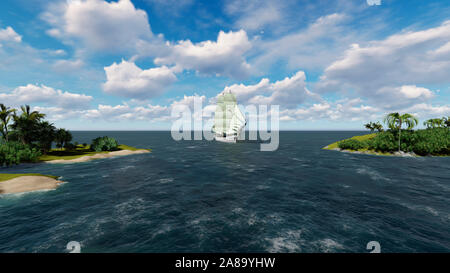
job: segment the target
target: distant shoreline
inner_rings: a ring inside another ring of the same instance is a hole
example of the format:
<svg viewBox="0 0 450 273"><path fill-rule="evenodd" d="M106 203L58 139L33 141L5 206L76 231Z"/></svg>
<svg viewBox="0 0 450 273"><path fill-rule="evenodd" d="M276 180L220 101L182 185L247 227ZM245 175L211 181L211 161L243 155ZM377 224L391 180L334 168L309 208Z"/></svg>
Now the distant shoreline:
<svg viewBox="0 0 450 273"><path fill-rule="evenodd" d="M401 151L389 152L383 152L367 149L352 150L350 149L343 149L339 148L339 142L347 140L354 140L363 141L371 139L375 137L378 133L372 133L370 134L362 135L358 136L354 136L350 138L341 140L330 144L322 148L322 149L326 150L337 151L346 153L361 154L381 156L407 157L449 157L449 155L424 155L426 156L416 154L413 152L405 152Z"/></svg>
<svg viewBox="0 0 450 273"><path fill-rule="evenodd" d="M38 162L53 163L76 163L90 161L90 160L106 158L118 156L122 156L136 154L150 153L152 149L140 149L126 145L120 144L117 151L100 151L96 152L90 150L90 146L82 147L78 146L75 150L68 151L64 150L53 149L48 153L39 157Z"/></svg>
<svg viewBox="0 0 450 273"><path fill-rule="evenodd" d="M150 153L150 151L148 150L143 149L140 149L136 150L124 150L114 151L106 153L97 153L97 154L81 156L77 158L71 159L59 159L44 161L45 163L54 164L63 164L78 163L85 162L97 159L111 158L112 157L123 156L135 154L139 154Z"/></svg>
<svg viewBox="0 0 450 273"><path fill-rule="evenodd" d="M12 174L0 173L0 195L3 194L20 193L37 191L42 190L49 190L56 189L64 181L59 181L57 176L46 175L35 173ZM91 160L138 154L150 153L151 149L139 149L125 145L119 145L120 150L107 152L85 152L79 151L79 154L75 155L65 155L63 150L61 155L50 155L41 157L37 163L62 164L66 164L86 162Z"/></svg>

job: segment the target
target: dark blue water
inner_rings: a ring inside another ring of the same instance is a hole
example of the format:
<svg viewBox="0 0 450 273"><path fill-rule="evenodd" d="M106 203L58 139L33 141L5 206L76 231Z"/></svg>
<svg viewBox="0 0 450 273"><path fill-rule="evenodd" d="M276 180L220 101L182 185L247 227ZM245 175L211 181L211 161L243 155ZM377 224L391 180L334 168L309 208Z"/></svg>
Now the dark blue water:
<svg viewBox="0 0 450 273"><path fill-rule="evenodd" d="M11 173L35 172L62 176L67 183L52 191L0 196L0 252L64 252L68 241L80 241L83 252L368 252L365 245L370 241L380 241L382 252L450 252L450 158L403 158L348 154L320 149L326 144L355 135L359 132L280 132L280 148L275 152L260 152L258 143L227 144L204 141L173 141L168 132L74 132L75 141L89 143L92 138L103 135L115 137L122 143L142 148L153 148L153 153L64 165L38 164L21 165L1 171Z"/></svg>

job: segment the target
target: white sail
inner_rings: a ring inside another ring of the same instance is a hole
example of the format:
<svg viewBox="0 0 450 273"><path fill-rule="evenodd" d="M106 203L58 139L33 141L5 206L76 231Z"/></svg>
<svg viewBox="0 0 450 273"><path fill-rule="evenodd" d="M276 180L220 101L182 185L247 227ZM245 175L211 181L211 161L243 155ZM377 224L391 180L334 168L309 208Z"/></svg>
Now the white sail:
<svg viewBox="0 0 450 273"><path fill-rule="evenodd" d="M226 126L224 116L225 112L223 111L225 107L224 106L223 100L223 96L219 96L217 103L215 114L215 122L213 127L213 131L217 134L221 135L225 133Z"/></svg>
<svg viewBox="0 0 450 273"><path fill-rule="evenodd" d="M245 125L245 118L237 105L236 104L233 110L232 117L229 125L227 128L226 134L229 135L238 135L242 129Z"/></svg>
<svg viewBox="0 0 450 273"><path fill-rule="evenodd" d="M213 129L216 135L216 140L228 142L235 142L240 132L245 125L246 124L244 116L240 110L237 104L236 97L230 92L228 93L223 93L219 95L217 101L217 105L215 115L215 123Z"/></svg>

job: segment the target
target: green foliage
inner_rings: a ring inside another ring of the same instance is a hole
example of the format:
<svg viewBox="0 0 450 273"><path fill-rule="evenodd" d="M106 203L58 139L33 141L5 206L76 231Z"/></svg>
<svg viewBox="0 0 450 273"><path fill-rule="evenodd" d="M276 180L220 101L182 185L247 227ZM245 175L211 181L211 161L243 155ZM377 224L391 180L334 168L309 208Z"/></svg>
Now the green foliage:
<svg viewBox="0 0 450 273"><path fill-rule="evenodd" d="M9 124L9 123L14 114L16 110L17 109L11 109L10 107L6 107L4 104L0 104L0 117L1 133L3 138L7 143L8 139L9 131L8 132Z"/></svg>
<svg viewBox="0 0 450 273"><path fill-rule="evenodd" d="M387 132L382 132L378 134L373 138L367 142L369 149L382 152L392 152L398 149L397 138L398 134L394 133L391 131L385 131Z"/></svg>
<svg viewBox="0 0 450 273"><path fill-rule="evenodd" d="M384 121L388 126L391 130L399 130L401 129L403 124L405 124L406 125L408 130L410 130L414 128L418 123L418 119L412 115L407 113L406 113L402 115L398 113L391 113L387 115L386 116L384 120Z"/></svg>
<svg viewBox="0 0 450 273"><path fill-rule="evenodd" d="M434 129L421 130L415 131L416 135L415 142L411 144L411 148L416 154L423 155L450 155L450 130L447 128L432 128Z"/></svg>
<svg viewBox="0 0 450 273"><path fill-rule="evenodd" d="M398 150L398 140L399 134L401 142L400 150L406 152L413 152L419 155L450 155L450 130L447 128L429 128L431 129L413 131L411 130L402 130L400 135L398 131L391 131L393 130L377 133L376 136L370 139L364 140L349 139L338 142L338 147L342 149L355 150L367 149L379 152L387 152L391 153Z"/></svg>
<svg viewBox="0 0 450 273"><path fill-rule="evenodd" d="M25 162L36 162L41 153L38 148L33 148L28 145L17 142L10 141L0 145L0 166L8 166Z"/></svg>
<svg viewBox="0 0 450 273"><path fill-rule="evenodd" d="M51 148L52 147L52 143L55 137L56 129L53 125L46 121L41 121L38 125L36 132L36 139L38 143L37 145L38 145L42 153L46 154Z"/></svg>
<svg viewBox="0 0 450 273"><path fill-rule="evenodd" d="M67 147L70 142L72 139L73 138L71 133L67 130L61 128L56 131L55 136L56 147L59 148Z"/></svg>
<svg viewBox="0 0 450 273"><path fill-rule="evenodd" d="M443 119L444 123L447 128L450 128L450 117L443 117Z"/></svg>
<svg viewBox="0 0 450 273"><path fill-rule="evenodd" d="M71 143L68 143L64 145L64 148L68 151L72 151L76 150L77 146Z"/></svg>
<svg viewBox="0 0 450 273"><path fill-rule="evenodd" d="M342 149L351 150L357 150L364 149L368 147L367 141L359 141L355 139L346 139L348 140L343 140L339 142L338 143L338 147Z"/></svg>
<svg viewBox="0 0 450 273"><path fill-rule="evenodd" d="M444 127L446 126L446 122L445 118L437 118L433 119L430 119L424 122L423 124L428 128L437 128Z"/></svg>
<svg viewBox="0 0 450 273"><path fill-rule="evenodd" d="M385 131L383 129L383 126L379 123L381 122L375 122L377 123L371 122L368 123L364 125L366 129L370 130L372 132L376 130L379 132Z"/></svg>
<svg viewBox="0 0 450 273"><path fill-rule="evenodd" d="M103 151L113 151L118 150L118 142L113 138L105 136L101 137L99 137L93 140L91 146L91 150L98 152Z"/></svg>

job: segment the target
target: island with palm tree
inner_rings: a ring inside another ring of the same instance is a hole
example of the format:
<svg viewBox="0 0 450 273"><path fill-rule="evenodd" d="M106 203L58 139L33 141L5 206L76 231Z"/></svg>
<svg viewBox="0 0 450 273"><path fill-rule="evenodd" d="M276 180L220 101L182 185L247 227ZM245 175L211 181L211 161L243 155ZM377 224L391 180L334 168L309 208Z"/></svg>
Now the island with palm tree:
<svg viewBox="0 0 450 273"><path fill-rule="evenodd" d="M19 107L22 113L18 114L18 110L6 106L0 103L0 130L1 134L0 145L0 167L6 167L23 163L35 163L39 162L54 163L74 163L83 162L95 159L136 154L149 153L151 149L139 149L118 143L116 139L106 136L98 137L92 140L91 144L85 144L72 143L73 136L70 131L62 128L57 128L51 123L44 120L46 115L37 111L31 111L31 107L27 105ZM10 174L0 173L0 194L5 193L12 193L46 189L53 189L61 183L56 177L50 175L36 174Z"/></svg>
<svg viewBox="0 0 450 273"><path fill-rule="evenodd" d="M365 124L365 128L371 130L371 134L354 137L336 142L323 148L327 150L333 150L356 153L380 155L411 156L450 156L450 117L436 118L427 120L423 123L426 129L412 130L419 124L419 120L413 115L408 113L403 114L397 113L389 113L383 120L389 130L384 130L380 122L375 123L371 122Z"/></svg>

